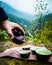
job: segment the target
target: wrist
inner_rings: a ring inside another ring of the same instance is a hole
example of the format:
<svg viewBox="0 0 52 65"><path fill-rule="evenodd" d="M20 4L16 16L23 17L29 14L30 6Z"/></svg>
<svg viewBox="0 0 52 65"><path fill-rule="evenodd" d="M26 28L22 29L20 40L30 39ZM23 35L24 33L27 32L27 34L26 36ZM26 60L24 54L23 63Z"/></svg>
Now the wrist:
<svg viewBox="0 0 52 65"><path fill-rule="evenodd" d="M8 23L8 20L5 20L1 22L0 25L3 29L5 25L6 24Z"/></svg>

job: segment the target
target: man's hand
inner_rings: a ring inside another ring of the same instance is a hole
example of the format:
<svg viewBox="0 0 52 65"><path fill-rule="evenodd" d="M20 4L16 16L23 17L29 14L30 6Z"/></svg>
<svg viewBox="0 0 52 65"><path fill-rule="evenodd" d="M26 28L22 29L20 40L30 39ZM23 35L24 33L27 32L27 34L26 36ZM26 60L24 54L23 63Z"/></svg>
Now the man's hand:
<svg viewBox="0 0 52 65"><path fill-rule="evenodd" d="M7 20L5 20L2 24L3 27L6 31L12 40L14 37L14 36L12 32L12 29L16 28L20 30L20 32L21 30L24 35L25 33L22 27L15 23L11 22Z"/></svg>

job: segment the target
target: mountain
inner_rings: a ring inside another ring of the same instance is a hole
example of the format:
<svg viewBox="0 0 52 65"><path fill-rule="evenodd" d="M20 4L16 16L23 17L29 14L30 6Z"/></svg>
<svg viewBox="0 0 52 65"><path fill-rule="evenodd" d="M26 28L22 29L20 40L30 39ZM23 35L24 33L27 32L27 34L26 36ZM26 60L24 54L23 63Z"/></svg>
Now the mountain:
<svg viewBox="0 0 52 65"><path fill-rule="evenodd" d="M6 12L7 13L11 13L18 17L23 18L29 20L33 20L35 17L36 16L26 13L16 10L12 7L4 2L0 1L1 4L0 4L4 9Z"/></svg>
<svg viewBox="0 0 52 65"><path fill-rule="evenodd" d="M3 8L8 16L9 20L13 22L17 23L23 27L23 29L26 24L28 26L26 27L30 30L31 25L32 27L32 21L31 23L28 19L24 18L26 14L26 17L29 15L22 12L16 10L9 5L4 2L0 1L0 7L4 7ZM29 18L30 18L30 17L29 16ZM29 25L30 25L30 26L29 27Z"/></svg>
<svg viewBox="0 0 52 65"><path fill-rule="evenodd" d="M29 31L32 25L32 23L25 19L20 18L15 16L16 15L10 14L8 14L8 17L10 21L17 23L23 27L24 29L25 27L23 26L27 26L28 30L29 28Z"/></svg>
<svg viewBox="0 0 52 65"><path fill-rule="evenodd" d="M52 13L50 13L44 16L44 21L48 21L52 19Z"/></svg>

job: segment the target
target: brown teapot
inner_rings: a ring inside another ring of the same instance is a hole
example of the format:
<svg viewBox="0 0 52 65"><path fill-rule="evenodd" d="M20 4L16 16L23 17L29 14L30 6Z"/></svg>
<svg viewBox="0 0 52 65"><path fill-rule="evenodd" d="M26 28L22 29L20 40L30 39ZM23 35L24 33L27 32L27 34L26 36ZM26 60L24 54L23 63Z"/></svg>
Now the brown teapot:
<svg viewBox="0 0 52 65"><path fill-rule="evenodd" d="M25 42L25 38L22 32L18 29L14 28L12 31L14 35L14 39L13 37L12 41L17 44L21 44Z"/></svg>

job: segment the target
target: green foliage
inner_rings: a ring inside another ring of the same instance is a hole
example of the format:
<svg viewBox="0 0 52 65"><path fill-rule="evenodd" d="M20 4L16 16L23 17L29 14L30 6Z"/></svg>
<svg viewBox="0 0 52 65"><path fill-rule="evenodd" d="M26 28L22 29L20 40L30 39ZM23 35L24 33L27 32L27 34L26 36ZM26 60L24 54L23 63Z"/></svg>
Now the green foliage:
<svg viewBox="0 0 52 65"><path fill-rule="evenodd" d="M10 39L7 33L5 32L7 31L1 30L0 31L0 41L5 41L10 40Z"/></svg>
<svg viewBox="0 0 52 65"><path fill-rule="evenodd" d="M52 19L51 19L45 23L44 28L44 29L41 33L41 39L44 39L42 40L46 39L48 39L46 40L52 43Z"/></svg>
<svg viewBox="0 0 52 65"><path fill-rule="evenodd" d="M44 26L43 29L39 30L38 24L39 26L38 17L37 19L32 21L33 23L33 25L30 31L30 32L32 36L30 36L30 35L26 37L26 40L30 40L33 41L33 42L38 44L39 43L46 43L46 46L48 42L48 44L52 43L52 16L51 18L52 15L50 14L47 15L43 18L46 18L44 22ZM26 33L28 30L27 28L27 30ZM48 19L47 20L47 18L48 18ZM40 34L40 32L41 32L41 33Z"/></svg>
<svg viewBox="0 0 52 65"><path fill-rule="evenodd" d="M46 0L45 1L44 3L43 0L35 0L36 2L34 6L37 18L39 19L37 19L38 21L38 26L35 27L38 27L37 30L38 28L39 38L41 34L42 29L43 31L44 25L44 15L48 13L47 6L48 5L46 1Z"/></svg>

